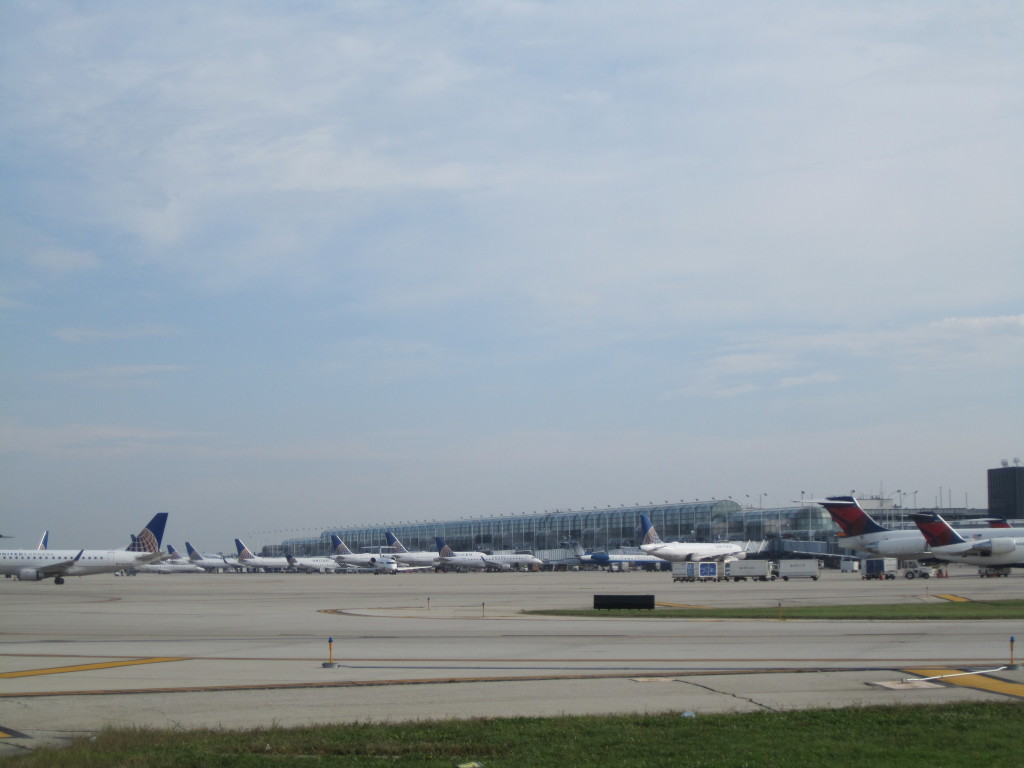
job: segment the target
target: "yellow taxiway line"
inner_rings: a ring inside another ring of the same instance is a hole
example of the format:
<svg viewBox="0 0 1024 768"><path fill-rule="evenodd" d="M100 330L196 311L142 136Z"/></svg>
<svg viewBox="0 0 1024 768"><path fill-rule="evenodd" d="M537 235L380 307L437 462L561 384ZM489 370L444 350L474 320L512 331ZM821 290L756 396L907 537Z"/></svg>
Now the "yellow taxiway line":
<svg viewBox="0 0 1024 768"><path fill-rule="evenodd" d="M153 658L137 659L57 667L32 670L25 670L13 672L0 673L0 678L6 679L75 672L96 670L138 665L186 660L181 657L155 657Z"/></svg>
<svg viewBox="0 0 1024 768"><path fill-rule="evenodd" d="M1024 699L1024 684L1006 681L980 673L971 674L969 670L950 668L914 668L902 670L910 674L917 675L923 678L942 678L931 682L954 685L1006 695Z"/></svg>

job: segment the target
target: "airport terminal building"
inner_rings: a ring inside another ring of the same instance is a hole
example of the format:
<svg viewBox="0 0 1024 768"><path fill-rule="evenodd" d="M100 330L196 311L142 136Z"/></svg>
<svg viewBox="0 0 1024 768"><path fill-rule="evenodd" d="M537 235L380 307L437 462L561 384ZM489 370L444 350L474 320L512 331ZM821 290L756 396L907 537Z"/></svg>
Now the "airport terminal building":
<svg viewBox="0 0 1024 768"><path fill-rule="evenodd" d="M410 521L325 529L316 537L293 538L262 548L265 555L293 554L307 556L331 554L331 534L337 534L354 552L377 551L387 546L385 533L390 530L410 551L436 550L435 539L442 536L455 551L529 552L551 564L576 564L572 546L576 542L588 551L630 552L639 546L642 538L640 515L648 515L663 540L705 542L727 540L765 543L765 555L778 558L789 553L835 555L846 552L839 545L839 530L827 512L817 504L809 502L781 508L743 507L731 498L616 507L469 517L449 520ZM989 509L931 508L919 511L938 511L951 522L1000 514L1011 519L1024 518L1024 466L1003 466L989 471ZM889 528L914 528L906 514L920 510L903 508L902 501L911 495L897 490L898 502L889 497L858 497L861 506L881 524Z"/></svg>
<svg viewBox="0 0 1024 768"><path fill-rule="evenodd" d="M710 500L600 509L558 510L549 512L396 523L324 530L319 537L290 539L264 549L265 554L325 555L331 551L331 534L337 534L354 552L373 550L386 546L385 532L390 531L410 550L436 550L435 539L442 536L454 550L511 551L528 551L549 562L574 561L571 546L575 541L587 550L626 551L638 547L642 539L640 514L648 515L664 540L713 542L721 540L768 541L768 551L791 549L807 550L807 546L791 547L786 542L814 543L812 551L827 553L838 530L825 510L816 504L771 509L743 507L732 500Z"/></svg>

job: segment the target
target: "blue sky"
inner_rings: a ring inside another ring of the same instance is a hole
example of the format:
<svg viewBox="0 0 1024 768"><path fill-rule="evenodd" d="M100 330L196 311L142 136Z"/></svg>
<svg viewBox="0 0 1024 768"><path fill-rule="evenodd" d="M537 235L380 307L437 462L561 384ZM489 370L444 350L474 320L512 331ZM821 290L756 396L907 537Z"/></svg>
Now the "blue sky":
<svg viewBox="0 0 1024 768"><path fill-rule="evenodd" d="M53 547L122 545L156 511L169 511L168 541L216 551L247 535L257 545L332 526L716 497L783 505L805 493L918 491L917 502L986 505L985 470L1024 452L1024 10L1018 2L564 2L12 3L0 5L0 195L0 351L0 529L28 547L49 527Z"/></svg>

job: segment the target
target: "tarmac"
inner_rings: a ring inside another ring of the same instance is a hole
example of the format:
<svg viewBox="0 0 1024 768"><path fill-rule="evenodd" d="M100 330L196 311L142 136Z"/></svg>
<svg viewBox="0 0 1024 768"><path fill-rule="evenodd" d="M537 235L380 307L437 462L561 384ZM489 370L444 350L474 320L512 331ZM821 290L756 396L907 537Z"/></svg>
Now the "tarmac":
<svg viewBox="0 0 1024 768"><path fill-rule="evenodd" d="M1024 637L1024 621L814 621L786 619L787 607L819 604L907 603L1021 598L1024 574L980 579L975 568L953 566L946 579L866 581L856 575L824 570L821 580L725 583L675 583L669 573L566 572L367 575L254 574L104 575L68 579L65 583L0 581L0 757L93 734L107 726L241 729L326 723L605 713L701 713L1024 699L1024 672L1011 668L1011 637ZM595 594L652 594L658 606L768 606L779 609L778 620L547 617L522 613L543 608L591 608Z"/></svg>

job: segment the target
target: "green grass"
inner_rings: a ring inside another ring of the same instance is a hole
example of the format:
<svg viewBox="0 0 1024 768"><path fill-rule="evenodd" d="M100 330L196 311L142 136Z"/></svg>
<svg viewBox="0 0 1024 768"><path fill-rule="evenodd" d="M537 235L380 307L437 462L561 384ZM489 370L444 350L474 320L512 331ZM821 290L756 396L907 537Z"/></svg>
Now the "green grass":
<svg viewBox="0 0 1024 768"><path fill-rule="evenodd" d="M943 620L1024 619L1024 599L980 602L952 602L816 606L790 606L785 603L754 607L723 607L689 608L658 607L654 610L607 610L579 609L526 611L530 614L560 616L697 619L702 618L767 619L786 619L861 620Z"/></svg>
<svg viewBox="0 0 1024 768"><path fill-rule="evenodd" d="M235 768L282 766L394 767L447 766L478 762L488 768L602 768L660 766L714 767L867 768L886 766L941 768L1020 768L1024 761L1020 738L1024 723L1024 706L1011 703L964 704L682 716L679 712L653 715L488 719L379 724L327 725L290 729L274 728L235 732L136 729L103 731L93 740L82 739L66 750L46 750L2 761L3 766L38 768L141 768Z"/></svg>

